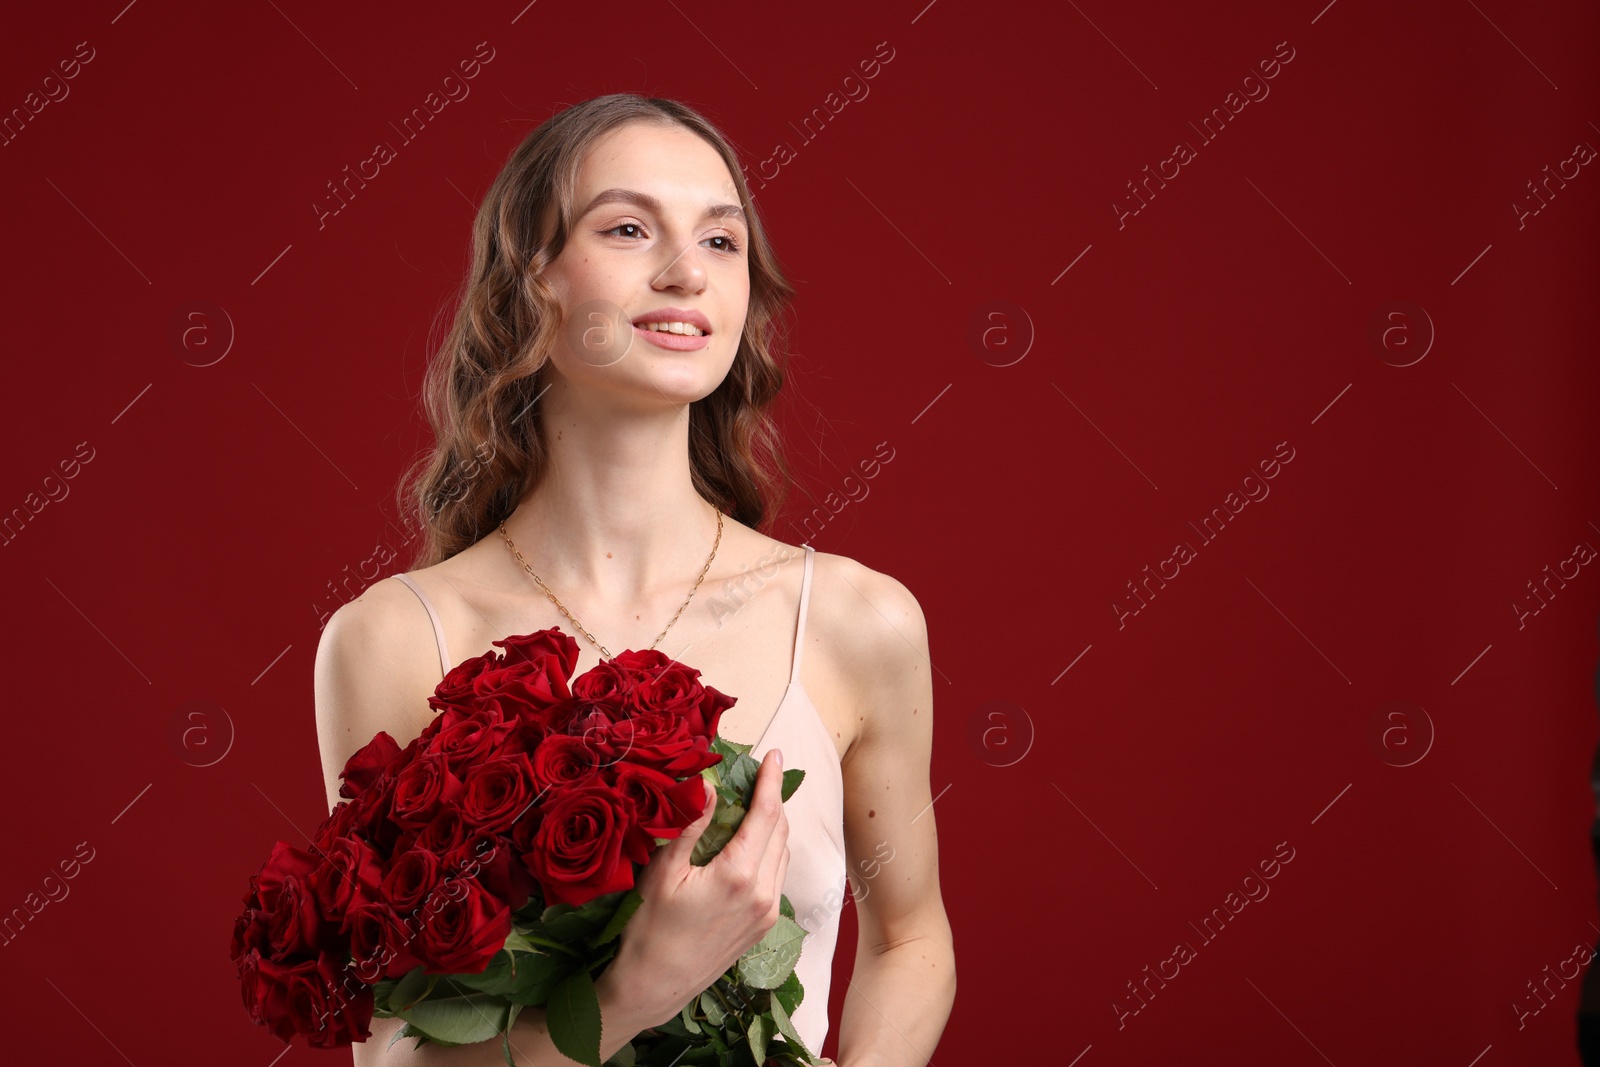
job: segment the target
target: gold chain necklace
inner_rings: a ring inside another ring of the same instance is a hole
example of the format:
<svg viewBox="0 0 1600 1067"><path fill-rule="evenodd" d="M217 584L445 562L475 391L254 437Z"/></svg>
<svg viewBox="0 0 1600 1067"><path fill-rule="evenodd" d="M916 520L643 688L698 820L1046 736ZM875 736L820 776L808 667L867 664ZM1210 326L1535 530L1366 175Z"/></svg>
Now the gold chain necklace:
<svg viewBox="0 0 1600 1067"><path fill-rule="evenodd" d="M597 641L565 607L532 569L515 546L506 530L504 520L499 525L500 532L516 559L533 578L549 598L584 636L608 659L614 658L611 652ZM711 552L690 593L666 627L648 647L653 650L689 604L708 571L717 551L723 531L723 513L717 508L717 533Z"/></svg>

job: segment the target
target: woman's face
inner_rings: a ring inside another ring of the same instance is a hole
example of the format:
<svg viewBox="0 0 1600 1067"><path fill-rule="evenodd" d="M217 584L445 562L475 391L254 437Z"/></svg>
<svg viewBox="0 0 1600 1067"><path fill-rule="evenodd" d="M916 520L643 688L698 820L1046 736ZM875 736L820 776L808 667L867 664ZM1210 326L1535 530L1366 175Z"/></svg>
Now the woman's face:
<svg viewBox="0 0 1600 1067"><path fill-rule="evenodd" d="M547 275L566 312L561 337L551 358L566 400L604 393L606 402L641 409L681 406L710 394L727 375L739 345L749 300L748 231L731 174L716 149L684 127L635 122L616 129L596 143L579 169L572 233ZM704 336L680 325L665 333L647 329L646 322L696 323Z"/></svg>

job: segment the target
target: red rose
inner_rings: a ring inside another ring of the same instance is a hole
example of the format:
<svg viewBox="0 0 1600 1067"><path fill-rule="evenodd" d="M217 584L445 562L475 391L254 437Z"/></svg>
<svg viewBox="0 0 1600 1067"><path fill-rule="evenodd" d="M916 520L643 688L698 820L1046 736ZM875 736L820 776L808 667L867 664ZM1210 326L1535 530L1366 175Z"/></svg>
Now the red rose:
<svg viewBox="0 0 1600 1067"><path fill-rule="evenodd" d="M244 1007L255 1024L266 1026L277 1037L287 1043L295 1033L294 1026L287 1016L287 1001L284 975L288 968L263 957L259 952L250 951L238 959L237 970L241 985L241 996Z"/></svg>
<svg viewBox="0 0 1600 1067"><path fill-rule="evenodd" d="M292 875L285 878L277 895L274 906L266 915L271 951L267 954L276 962L292 962L315 954L323 947L338 947L337 924L330 925L320 915L316 894L309 884Z"/></svg>
<svg viewBox="0 0 1600 1067"><path fill-rule="evenodd" d="M266 924L266 917L258 908L249 907L236 918L230 942L230 959L237 963L241 958L252 950L259 953L270 950L270 934Z"/></svg>
<svg viewBox="0 0 1600 1067"><path fill-rule="evenodd" d="M288 1016L297 1031L307 1036L308 1043L318 1048L336 1048L371 1037L369 1026L374 1010L373 990L325 955L313 961L307 961L288 970L284 976L284 995L287 1001Z"/></svg>
<svg viewBox="0 0 1600 1067"><path fill-rule="evenodd" d="M634 863L647 863L653 841L634 823L631 803L609 785L597 779L561 789L545 802L543 815L530 851L523 859L542 888L545 904L566 903L579 906L598 896L631 888L634 884Z"/></svg>
<svg viewBox="0 0 1600 1067"><path fill-rule="evenodd" d="M610 660L603 660L574 680L571 686L573 696L582 700L620 704L628 693L642 677L640 673L627 666L628 661L617 662L623 657L636 655L630 650Z"/></svg>
<svg viewBox="0 0 1600 1067"><path fill-rule="evenodd" d="M498 705L487 705L469 712L452 709L442 713L440 728L429 749L443 754L451 771L461 777L473 766L497 751L518 726L518 719L505 717Z"/></svg>
<svg viewBox="0 0 1600 1067"><path fill-rule="evenodd" d="M433 853L419 849L413 849L402 854L394 860L381 885L383 899L397 915L403 916L417 909L439 881L439 859Z"/></svg>
<svg viewBox="0 0 1600 1067"><path fill-rule="evenodd" d="M358 838L344 837L330 843L324 850L324 860L311 877L310 884L324 919L336 928L341 926L348 909L354 905L377 899L383 875L381 864L370 845Z"/></svg>
<svg viewBox="0 0 1600 1067"><path fill-rule="evenodd" d="M653 677L676 662L658 649L647 649L641 650L629 649L606 661L606 665L624 681L624 688L630 690L634 688L640 683Z"/></svg>
<svg viewBox="0 0 1600 1067"><path fill-rule="evenodd" d="M507 718L536 712L570 698L565 676L553 674L533 664L518 662L510 665L487 668L475 681L475 698L480 706L497 707ZM552 662L548 657L541 663L546 665Z"/></svg>
<svg viewBox="0 0 1600 1067"><path fill-rule="evenodd" d="M578 710L581 702L569 697L532 711L524 710L520 713L517 733L509 743L528 753L533 753L545 737L565 731L574 715Z"/></svg>
<svg viewBox="0 0 1600 1067"><path fill-rule="evenodd" d="M571 677L578 659L578 645L575 638L562 632L559 627L552 627L527 635L511 635L491 643L505 650L504 659L506 663L529 663L551 672L558 672L562 690L565 695L566 680Z"/></svg>
<svg viewBox="0 0 1600 1067"><path fill-rule="evenodd" d="M512 827L511 838L515 856L524 857L534 849L533 841L543 820L544 808L542 803L533 806L527 815L515 822Z"/></svg>
<svg viewBox="0 0 1600 1067"><path fill-rule="evenodd" d="M675 838L705 810L704 779L698 774L680 781L649 767L625 761L616 766L615 788L632 804L635 822L654 838Z"/></svg>
<svg viewBox="0 0 1600 1067"><path fill-rule="evenodd" d="M477 765L469 772L460 805L461 816L468 825L489 833L507 831L515 820L524 813L535 798L533 771L525 754L496 756Z"/></svg>
<svg viewBox="0 0 1600 1067"><path fill-rule="evenodd" d="M569 697L567 682L576 664L578 651L575 639L553 628L526 635L512 635L492 643L505 650L504 655L491 651L459 665L447 674L427 702L437 711L453 709L465 712L488 705L506 706L510 711L535 712Z"/></svg>
<svg viewBox="0 0 1600 1067"><path fill-rule="evenodd" d="M349 758L341 774L344 781L339 790L339 796L352 800L379 777L400 754L399 746L388 733L380 731L374 738Z"/></svg>
<svg viewBox="0 0 1600 1067"><path fill-rule="evenodd" d="M503 901L495 897L474 881L452 877L441 883L428 902L416 951L429 970L441 973L481 973L491 959L502 947L512 928L511 911Z"/></svg>
<svg viewBox="0 0 1600 1067"><path fill-rule="evenodd" d="M517 856L512 843L504 835L480 834L474 836L448 857L449 868L463 878L474 878L492 895L506 902L509 909L515 911L525 905L537 886L525 865Z"/></svg>
<svg viewBox="0 0 1600 1067"><path fill-rule="evenodd" d="M347 914L350 944L350 969L359 980L374 984L382 978L399 978L421 964L412 951L406 926L385 903L375 902L359 905Z"/></svg>
<svg viewBox="0 0 1600 1067"><path fill-rule="evenodd" d="M583 734L587 729L602 728L627 719L634 714L624 706L622 702L616 699L602 700L590 700L576 697L567 723L563 728L565 732L577 735Z"/></svg>
<svg viewBox="0 0 1600 1067"><path fill-rule="evenodd" d="M639 712L660 711L684 720L693 734L709 739L714 737L722 712L736 703L736 699L698 681L700 671L671 660L668 664L637 684L630 697L628 707Z"/></svg>
<svg viewBox="0 0 1600 1067"><path fill-rule="evenodd" d="M631 713L615 702L577 699L562 732L574 736L586 738L599 752L610 737L613 726L628 719Z"/></svg>
<svg viewBox="0 0 1600 1067"><path fill-rule="evenodd" d="M553 734L543 740L534 751L531 766L532 781L537 795L543 798L552 790L578 783L596 775L600 766L598 754L586 739L566 734Z"/></svg>
<svg viewBox="0 0 1600 1067"><path fill-rule="evenodd" d="M312 835L312 839L319 848L325 848L331 842L350 835L360 824L361 806L354 799L338 803Z"/></svg>
<svg viewBox="0 0 1600 1067"><path fill-rule="evenodd" d="M496 853L502 850L502 837L495 833L478 830L469 830L463 842L441 858L446 877L466 879L479 878L486 864L492 862Z"/></svg>
<svg viewBox="0 0 1600 1067"><path fill-rule="evenodd" d="M395 842L402 829L390 819L394 805L396 780L392 773L385 773L350 803L355 809L349 819L350 829L367 839L381 855L393 855ZM409 760L409 754L402 753L402 761Z"/></svg>
<svg viewBox="0 0 1600 1067"><path fill-rule="evenodd" d="M395 780L393 806L389 819L399 826L420 829L428 824L440 808L457 802L464 790L464 784L449 768L444 756L436 752L428 751L419 755L399 773Z"/></svg>
<svg viewBox="0 0 1600 1067"><path fill-rule="evenodd" d="M278 897L286 880L291 877L301 880L308 879L320 863L319 857L307 851L296 848L280 840L275 843L267 861L251 886L261 908L268 913L276 909Z"/></svg>
<svg viewBox="0 0 1600 1067"><path fill-rule="evenodd" d="M254 1022L268 1027L274 1035L287 1043L297 1033L307 1035L308 1042L315 1047L333 1048L369 1038L374 1006L371 988L343 972L331 957L323 956L286 966L251 953L240 959L238 967L243 1004Z"/></svg>
<svg viewBox="0 0 1600 1067"><path fill-rule="evenodd" d="M636 737L643 733L659 732L659 725L667 724L672 739L695 750L710 753L709 742L697 744L689 731L688 725L680 720L670 720L667 713L655 713L649 724L641 726L637 721L641 716L612 707L591 712L586 718L575 717L566 730L567 735L580 739L591 760L609 782L615 782L615 765L634 756L633 751ZM675 768L688 767L691 763L681 760L672 764L673 756L662 756L659 746L648 750L642 758L670 764Z"/></svg>
<svg viewBox="0 0 1600 1067"><path fill-rule="evenodd" d="M721 755L711 751L709 739L693 733L685 721L665 713L652 712L639 715L616 725L613 731L615 744L621 747L629 761L651 767L676 779L698 775L703 770L720 762Z"/></svg>
<svg viewBox="0 0 1600 1067"><path fill-rule="evenodd" d="M443 856L457 848L466 838L469 828L463 821L460 810L454 806L439 809L429 824L414 839L412 847L424 850L436 856Z"/></svg>
<svg viewBox="0 0 1600 1067"><path fill-rule="evenodd" d="M479 674L498 661L499 655L491 650L479 656L464 661L447 672L426 703L436 711L455 709L469 711L476 705L476 680ZM430 727L439 722L437 718L430 722Z"/></svg>

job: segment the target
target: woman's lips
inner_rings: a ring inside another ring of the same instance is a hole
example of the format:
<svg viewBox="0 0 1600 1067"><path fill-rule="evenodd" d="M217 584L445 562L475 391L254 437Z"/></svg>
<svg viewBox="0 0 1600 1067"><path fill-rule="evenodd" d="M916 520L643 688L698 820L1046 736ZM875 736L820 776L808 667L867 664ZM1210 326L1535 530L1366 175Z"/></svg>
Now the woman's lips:
<svg viewBox="0 0 1600 1067"><path fill-rule="evenodd" d="M675 351L690 351L704 348L709 342L710 334L692 335L678 334L649 329L636 325L632 327L636 334L642 335L647 341L659 347Z"/></svg>

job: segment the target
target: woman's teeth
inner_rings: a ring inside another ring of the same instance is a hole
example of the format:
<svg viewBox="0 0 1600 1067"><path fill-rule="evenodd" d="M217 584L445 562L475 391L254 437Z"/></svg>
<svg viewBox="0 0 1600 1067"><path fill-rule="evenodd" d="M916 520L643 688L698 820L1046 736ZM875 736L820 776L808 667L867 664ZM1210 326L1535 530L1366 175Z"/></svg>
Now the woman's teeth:
<svg viewBox="0 0 1600 1067"><path fill-rule="evenodd" d="M682 322L653 322L637 324L639 328L659 332L665 332L693 336L702 336L704 332L694 325Z"/></svg>

